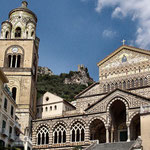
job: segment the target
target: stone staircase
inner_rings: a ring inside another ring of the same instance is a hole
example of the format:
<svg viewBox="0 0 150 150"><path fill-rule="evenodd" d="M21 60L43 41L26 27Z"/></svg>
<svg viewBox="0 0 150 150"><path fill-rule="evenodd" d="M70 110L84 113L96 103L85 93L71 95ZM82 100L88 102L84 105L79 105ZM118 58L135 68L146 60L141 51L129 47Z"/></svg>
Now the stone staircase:
<svg viewBox="0 0 150 150"><path fill-rule="evenodd" d="M96 144L85 149L88 150L129 150L134 143L136 141L132 141L130 142L123 142L109 143L100 144Z"/></svg>

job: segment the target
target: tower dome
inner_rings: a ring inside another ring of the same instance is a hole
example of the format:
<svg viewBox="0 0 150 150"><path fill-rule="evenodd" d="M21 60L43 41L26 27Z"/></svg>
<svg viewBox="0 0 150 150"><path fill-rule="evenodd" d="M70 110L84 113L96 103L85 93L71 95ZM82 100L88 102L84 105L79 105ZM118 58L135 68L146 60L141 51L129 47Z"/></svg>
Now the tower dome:
<svg viewBox="0 0 150 150"><path fill-rule="evenodd" d="M1 31L1 39L32 39L36 39L36 31L37 17L34 12L27 8L28 4L26 1L23 1L21 7L16 8L10 11L9 13L9 17L8 21L3 24ZM10 27L9 28L9 23L12 26Z"/></svg>
<svg viewBox="0 0 150 150"><path fill-rule="evenodd" d="M28 4L26 1L23 1L22 4L22 6L14 9L9 12L9 19L12 20L13 20L13 18L19 17L17 18L24 17L28 17L28 19L30 19L36 23L37 23L37 17L34 12L33 12L29 9L27 8Z"/></svg>

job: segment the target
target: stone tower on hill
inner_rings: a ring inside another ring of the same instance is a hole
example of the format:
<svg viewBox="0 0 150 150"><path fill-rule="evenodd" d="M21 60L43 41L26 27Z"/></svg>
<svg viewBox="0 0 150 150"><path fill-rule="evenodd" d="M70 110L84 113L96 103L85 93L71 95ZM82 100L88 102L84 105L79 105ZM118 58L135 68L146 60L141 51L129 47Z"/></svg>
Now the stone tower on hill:
<svg viewBox="0 0 150 150"><path fill-rule="evenodd" d="M31 132L31 120L35 118L36 97L36 88L35 86L37 78L38 53L39 42L39 38L36 37L36 30L37 18L35 14L30 10L27 7L28 3L24 0L21 7L14 9L9 12L9 16L8 20L4 21L1 26L0 48L1 52L0 59L0 66L3 70L9 80L9 84L8 85L18 106L17 113L18 118L19 116L19 121L21 125L21 129L23 134L29 136L30 136Z"/></svg>

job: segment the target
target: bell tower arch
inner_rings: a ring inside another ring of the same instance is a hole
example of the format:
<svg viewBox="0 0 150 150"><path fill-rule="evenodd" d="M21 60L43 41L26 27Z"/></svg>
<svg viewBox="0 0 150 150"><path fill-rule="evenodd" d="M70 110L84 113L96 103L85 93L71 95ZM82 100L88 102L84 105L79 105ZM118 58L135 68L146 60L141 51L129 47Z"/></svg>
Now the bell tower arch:
<svg viewBox="0 0 150 150"><path fill-rule="evenodd" d="M18 106L16 113L19 118L19 121L21 125L21 129L23 133L28 134L27 136L30 136L31 130L30 132L31 126L31 120L35 118L36 110L36 85L37 77L38 57L39 39L36 35L36 30L37 18L35 14L29 9L27 8L28 4L26 1L23 1L21 7L19 7L10 11L8 20L4 21L1 26L0 47L0 68L2 68L7 77L8 77L9 81L8 85Z"/></svg>

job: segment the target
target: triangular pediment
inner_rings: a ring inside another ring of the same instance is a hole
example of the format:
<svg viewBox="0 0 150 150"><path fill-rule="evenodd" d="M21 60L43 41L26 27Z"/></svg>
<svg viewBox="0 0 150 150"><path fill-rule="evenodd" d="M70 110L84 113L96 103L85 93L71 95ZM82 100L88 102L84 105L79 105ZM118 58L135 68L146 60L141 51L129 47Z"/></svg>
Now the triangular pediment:
<svg viewBox="0 0 150 150"><path fill-rule="evenodd" d="M108 111L108 105L109 105L116 100L120 100L124 102L126 106L130 109L134 109L140 107L140 106L149 105L150 103L150 99L140 96L130 92L119 89L117 89L108 94L104 97L102 98L98 101L86 109L85 112L89 113L104 112Z"/></svg>
<svg viewBox="0 0 150 150"><path fill-rule="evenodd" d="M115 50L115 51L105 58L98 63L97 62L97 66L99 66L103 65L103 64L111 59L111 62L108 63L111 63L112 61L112 63L111 67L116 65L117 67L117 63L119 66L119 61L116 62L116 58L118 59L119 57L120 61L122 57L125 56L129 57L129 63L139 62L140 60L145 61L146 61L146 58L147 57L148 57L147 59L150 58L150 51L148 50L140 49L135 47L124 45L119 48ZM137 56L136 58L134 57ZM143 56L147 56L145 57Z"/></svg>

